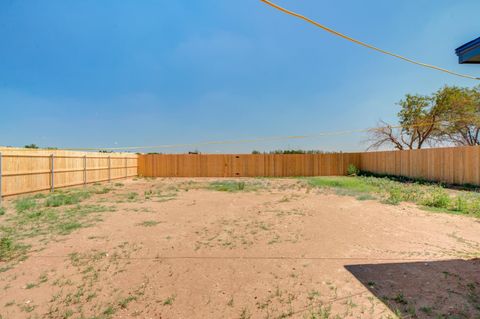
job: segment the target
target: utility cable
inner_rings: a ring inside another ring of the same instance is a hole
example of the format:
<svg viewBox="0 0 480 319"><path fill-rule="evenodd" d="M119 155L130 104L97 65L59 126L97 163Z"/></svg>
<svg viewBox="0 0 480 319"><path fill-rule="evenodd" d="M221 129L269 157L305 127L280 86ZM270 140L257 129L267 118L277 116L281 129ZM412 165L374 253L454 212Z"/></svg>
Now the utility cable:
<svg viewBox="0 0 480 319"><path fill-rule="evenodd" d="M167 144L151 146L131 146L125 147L103 148L70 148L65 150L80 151L96 151L101 150L110 151L152 149L165 149L187 147L194 147L214 145L240 144L270 141L301 139L329 136L334 136L347 135L355 133L362 133L371 132L387 128L394 129L409 128L409 129L427 126L442 122L443 121L437 121L435 122L425 122L406 126L404 125L390 125L371 128L336 131L329 131L306 135L275 136L267 137L260 137L248 139L228 140L211 141L194 143L176 144ZM450 121L457 121L470 120L466 118L458 118Z"/></svg>
<svg viewBox="0 0 480 319"><path fill-rule="evenodd" d="M171 144L140 146L111 147L101 148L59 148L54 150L75 151L119 151L157 149L166 149L186 147L195 147L213 145L241 144L270 141L274 141L313 138L327 136L336 136L347 135L357 133L367 133L387 128L392 129L400 129L405 128L410 129L433 125L445 121L440 119L440 121L417 123L419 124L405 125L389 125L369 128L335 131L327 131L318 133L303 135L276 136L266 137L259 137L248 139L226 140L210 141L193 143ZM36 149L20 148L4 148L0 147L0 150L7 151L33 151ZM458 118L456 119L449 119L449 121L471 121L471 118ZM48 149L37 149L45 152Z"/></svg>
<svg viewBox="0 0 480 319"><path fill-rule="evenodd" d="M388 55L405 61L419 66L432 69L450 74L456 76L469 79L476 80L480 80L480 77L470 76L472 75L463 74L449 70L429 64L420 62L406 57L377 47L353 38L337 31L300 14L294 12L284 8L268 0L259 0L266 4L278 10L287 14L303 20L309 23L330 33L349 41L354 43L379 52Z"/></svg>

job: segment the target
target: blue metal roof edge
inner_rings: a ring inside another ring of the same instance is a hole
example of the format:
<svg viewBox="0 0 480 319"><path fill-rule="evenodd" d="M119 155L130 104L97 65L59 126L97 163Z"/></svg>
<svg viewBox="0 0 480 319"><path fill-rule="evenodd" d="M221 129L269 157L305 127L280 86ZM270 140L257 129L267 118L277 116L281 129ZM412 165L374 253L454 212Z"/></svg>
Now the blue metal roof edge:
<svg viewBox="0 0 480 319"><path fill-rule="evenodd" d="M478 45L480 48L480 37L477 38L457 48L455 51L457 55L460 55L464 53L469 50L476 48Z"/></svg>

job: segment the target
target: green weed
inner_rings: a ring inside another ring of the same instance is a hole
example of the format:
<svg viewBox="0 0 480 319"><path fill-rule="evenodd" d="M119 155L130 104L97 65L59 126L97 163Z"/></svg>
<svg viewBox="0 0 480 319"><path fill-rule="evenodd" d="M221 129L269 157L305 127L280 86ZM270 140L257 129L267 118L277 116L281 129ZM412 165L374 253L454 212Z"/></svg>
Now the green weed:
<svg viewBox="0 0 480 319"><path fill-rule="evenodd" d="M361 201L368 200L373 200L376 198L372 195L368 194L361 194L357 196L356 199Z"/></svg>
<svg viewBox="0 0 480 319"><path fill-rule="evenodd" d="M425 207L432 211L444 212L469 215L480 218L480 194L473 191L462 191L457 194L450 194L444 189L442 185L424 184L420 182L416 183L398 181L385 177L358 176L354 177L315 177L306 179L309 185L314 187L332 189L339 195L355 196L360 200L371 199L376 194L384 203L396 205L402 202L411 202L416 203Z"/></svg>
<svg viewBox="0 0 480 319"><path fill-rule="evenodd" d="M392 300L400 304L406 305L407 303L408 305L408 301L405 298L404 294L402 293L398 293Z"/></svg>
<svg viewBox="0 0 480 319"><path fill-rule="evenodd" d="M132 201L136 201L138 197L138 193L134 192L131 192L126 195L127 196L127 200Z"/></svg>
<svg viewBox="0 0 480 319"><path fill-rule="evenodd" d="M17 199L12 203L16 213L10 214L8 219L3 222L0 226L0 259L3 261L9 261L24 256L29 247L21 244L21 241L29 238L40 237L39 240L44 242L52 238L57 235L66 235L82 227L86 227L92 225L99 220L98 213L114 211L114 207L95 205L81 205L80 202L88 198L93 194L99 190L95 188L85 189L81 188L47 194L39 194Z"/></svg>
<svg viewBox="0 0 480 319"><path fill-rule="evenodd" d="M385 200L385 203L393 205L397 205L398 204L404 200L404 198L402 195L402 190L398 187L392 187L392 188L388 190L388 196Z"/></svg>
<svg viewBox="0 0 480 319"><path fill-rule="evenodd" d="M355 176L359 174L360 172L360 171L355 165L351 164L350 163L347 169L347 174L350 176Z"/></svg>
<svg viewBox="0 0 480 319"><path fill-rule="evenodd" d="M36 207L37 205L37 201L32 197L25 197L27 198L22 198L17 200L14 202L16 211L20 213L24 212L25 211L30 210Z"/></svg>
<svg viewBox="0 0 480 319"><path fill-rule="evenodd" d="M243 308L240 315L240 319L250 319L251 317L251 315L248 309L247 308Z"/></svg>
<svg viewBox="0 0 480 319"><path fill-rule="evenodd" d="M77 222L66 222L68 223L59 224L58 226L59 234L64 235L70 234L73 231L83 226L81 223Z"/></svg>
<svg viewBox="0 0 480 319"><path fill-rule="evenodd" d="M148 221L143 221L143 222L138 224L139 226L150 227L151 227L155 226L160 223L159 221L147 220Z"/></svg>
<svg viewBox="0 0 480 319"><path fill-rule="evenodd" d="M37 284L33 283L28 283L25 287L25 289L31 289L37 287Z"/></svg>
<svg viewBox="0 0 480 319"><path fill-rule="evenodd" d="M315 309L310 310L304 317L306 319L329 319L331 316L331 306L324 307L322 304Z"/></svg>
<svg viewBox="0 0 480 319"><path fill-rule="evenodd" d="M103 187L101 188L94 188L92 192L95 194L106 194L110 192L111 190L112 189L107 187Z"/></svg>
<svg viewBox="0 0 480 319"><path fill-rule="evenodd" d="M115 314L116 310L111 306L110 306L106 308L103 312L104 315L111 316L114 314Z"/></svg>
<svg viewBox="0 0 480 319"><path fill-rule="evenodd" d="M0 238L0 261L9 261L13 259L18 256L23 254L27 247L27 246L16 243L12 238L8 237L4 237Z"/></svg>
<svg viewBox="0 0 480 319"><path fill-rule="evenodd" d="M257 183L248 183L241 181L214 181L209 184L207 188L211 190L227 192L254 191L260 189L262 187L261 184Z"/></svg>
<svg viewBox="0 0 480 319"><path fill-rule="evenodd" d="M125 309L127 308L129 303L136 300L138 298L134 296L129 296L119 301L118 305L122 308Z"/></svg>
<svg viewBox="0 0 480 319"><path fill-rule="evenodd" d="M314 187L327 188L343 189L349 190L355 192L362 193L379 192L380 190L379 186L372 183L366 182L363 178L357 177L316 177L312 178L307 178L308 184Z"/></svg>
<svg viewBox="0 0 480 319"><path fill-rule="evenodd" d="M166 305L170 306L171 305L172 305L176 297L176 295L174 294L166 298L163 302L164 307Z"/></svg>
<svg viewBox="0 0 480 319"><path fill-rule="evenodd" d="M446 191L440 188L435 188L437 189L434 189L425 196L421 202L421 204L422 204L429 207L442 208L449 208L451 201L450 197Z"/></svg>

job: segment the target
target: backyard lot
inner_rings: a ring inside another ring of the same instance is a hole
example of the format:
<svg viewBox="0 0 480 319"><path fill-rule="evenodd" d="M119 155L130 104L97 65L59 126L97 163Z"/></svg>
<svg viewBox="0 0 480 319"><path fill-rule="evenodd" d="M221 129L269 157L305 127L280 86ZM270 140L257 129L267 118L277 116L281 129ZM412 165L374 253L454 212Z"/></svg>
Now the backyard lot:
<svg viewBox="0 0 480 319"><path fill-rule="evenodd" d="M344 318L480 318L480 260L480 204L477 193L453 190L446 191L434 186L408 185L376 178L340 177L336 178L268 179L259 178L230 180L201 178L191 179L139 179L65 190L49 194L12 198L5 203L0 218L0 318Z"/></svg>

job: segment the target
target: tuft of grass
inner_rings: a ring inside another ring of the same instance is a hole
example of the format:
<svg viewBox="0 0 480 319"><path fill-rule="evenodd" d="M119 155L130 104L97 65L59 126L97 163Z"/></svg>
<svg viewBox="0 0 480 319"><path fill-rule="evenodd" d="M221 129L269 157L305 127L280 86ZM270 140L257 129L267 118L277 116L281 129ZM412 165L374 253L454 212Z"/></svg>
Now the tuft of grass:
<svg viewBox="0 0 480 319"><path fill-rule="evenodd" d="M33 311L36 307L35 305L28 305L24 304L20 306L19 305L20 310L24 312L29 313Z"/></svg>
<svg viewBox="0 0 480 319"><path fill-rule="evenodd" d="M384 201L385 203L393 205L397 205L401 202L405 200L403 195L402 192L401 188L397 187L393 187L388 190L388 194L386 199Z"/></svg>
<svg viewBox="0 0 480 319"><path fill-rule="evenodd" d="M342 189L360 193L366 193L377 192L380 190L378 186L370 183L366 183L364 179L357 177L315 177L313 178L307 178L308 184L314 187L327 188Z"/></svg>
<svg viewBox="0 0 480 319"><path fill-rule="evenodd" d="M48 276L45 272L44 274L40 275L39 280L40 285L42 283L44 283L48 281Z"/></svg>
<svg viewBox="0 0 480 319"><path fill-rule="evenodd" d="M116 311L114 307L112 306L110 306L106 308L103 312L104 315L111 316L114 314L115 314Z"/></svg>
<svg viewBox="0 0 480 319"><path fill-rule="evenodd" d="M242 308L242 310L240 314L240 319L250 319L251 317L251 315L248 309L246 308Z"/></svg>
<svg viewBox="0 0 480 319"><path fill-rule="evenodd" d="M37 284L33 283L28 283L25 287L25 289L31 289L37 287Z"/></svg>
<svg viewBox="0 0 480 319"><path fill-rule="evenodd" d="M331 316L331 306L326 307L322 305L320 305L314 309L310 309L308 313L304 318L313 319L329 319Z"/></svg>
<svg viewBox="0 0 480 319"><path fill-rule="evenodd" d="M437 188L428 193L422 200L421 203L422 204L429 207L440 208L449 208L451 201L450 197L446 191L440 188Z"/></svg>
<svg viewBox="0 0 480 319"><path fill-rule="evenodd" d="M207 188L211 190L217 191L230 192L253 191L255 191L263 187L258 183L247 183L243 181L232 181L226 180L228 181L215 181L210 183Z"/></svg>
<svg viewBox="0 0 480 319"><path fill-rule="evenodd" d="M150 227L156 226L156 225L160 223L159 221L149 220L145 221L142 221L144 222L138 224L139 226Z"/></svg>
<svg viewBox="0 0 480 319"><path fill-rule="evenodd" d="M1 216L5 215L6 211L7 210L3 207L0 207L0 216Z"/></svg>
<svg viewBox="0 0 480 319"><path fill-rule="evenodd" d="M127 308L129 303L138 299L137 298L136 296L129 296L119 301L118 305L123 309L125 309Z"/></svg>
<svg viewBox="0 0 480 319"><path fill-rule="evenodd" d="M0 261L9 261L13 259L18 256L23 255L27 247L27 246L16 243L11 237L3 237L1 238L0 239Z"/></svg>
<svg viewBox="0 0 480 319"><path fill-rule="evenodd" d="M362 201L369 200L373 200L376 198L372 195L368 194L361 194L357 196L356 199Z"/></svg>
<svg viewBox="0 0 480 319"><path fill-rule="evenodd" d="M7 237L4 237L0 239L0 261L4 261L9 259L10 255L11 256L14 249L13 241L12 239Z"/></svg>
<svg viewBox="0 0 480 319"><path fill-rule="evenodd" d="M468 209L468 203L467 199L463 196L459 196L453 201L452 202L452 210L455 211L460 212L469 210Z"/></svg>
<svg viewBox="0 0 480 319"><path fill-rule="evenodd" d="M397 303L404 305L408 304L408 302L405 298L404 294L403 293L399 293L393 298L391 299Z"/></svg>
<svg viewBox="0 0 480 319"><path fill-rule="evenodd" d="M75 230L80 228L84 226L81 223L77 222L66 222L68 223L63 223L58 225L58 228L59 234L64 235L65 235L69 234Z"/></svg>
<svg viewBox="0 0 480 319"><path fill-rule="evenodd" d="M127 199L127 200L132 201L136 201L138 198L138 193L134 192L130 192L126 195Z"/></svg>
<svg viewBox="0 0 480 319"><path fill-rule="evenodd" d="M87 191L75 191L73 192L68 192L54 193L46 198L45 203L45 207L59 207L61 206L77 204L86 199L90 197L91 193Z"/></svg>
<svg viewBox="0 0 480 319"><path fill-rule="evenodd" d="M91 191L95 194L105 194L109 193L112 189L107 187L104 187L100 188L95 188Z"/></svg>
<svg viewBox="0 0 480 319"><path fill-rule="evenodd" d="M34 208L37 206L37 201L32 197L24 197L26 198L22 198L18 199L14 202L15 208L18 213L21 213Z"/></svg>
<svg viewBox="0 0 480 319"><path fill-rule="evenodd" d="M168 297L163 301L163 305L165 306L168 305L168 306L172 305L176 297L176 295L174 294Z"/></svg>

